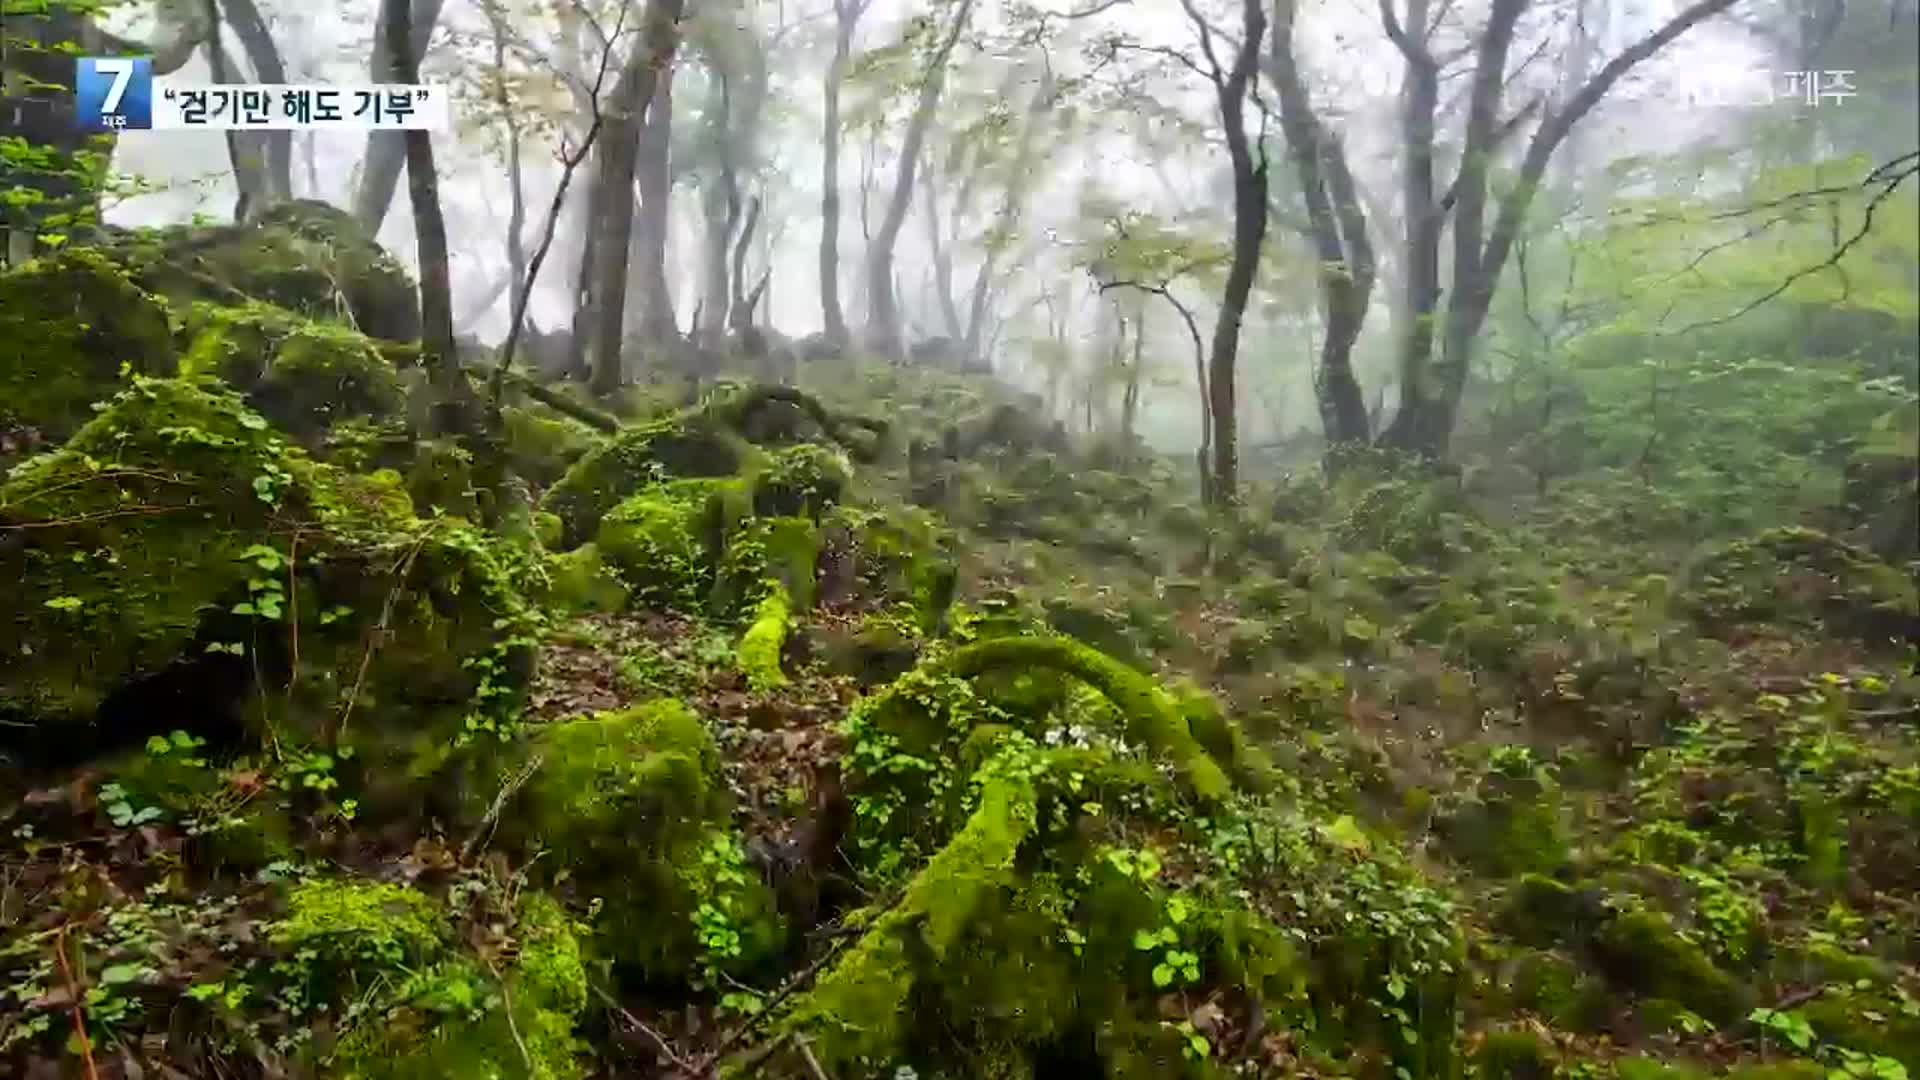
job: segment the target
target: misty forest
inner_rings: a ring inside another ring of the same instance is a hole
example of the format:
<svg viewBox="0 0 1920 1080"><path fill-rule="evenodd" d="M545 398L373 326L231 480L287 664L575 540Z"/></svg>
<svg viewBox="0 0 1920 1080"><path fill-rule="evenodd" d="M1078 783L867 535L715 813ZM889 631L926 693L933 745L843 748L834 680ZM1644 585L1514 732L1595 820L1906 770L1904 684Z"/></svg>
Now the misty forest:
<svg viewBox="0 0 1920 1080"><path fill-rule="evenodd" d="M1116 1080L1329 1077L1389 1080L1906 1080L1920 1069L1920 8L1903 0L763 0L0 0L0 1076L52 1080L318 1077L743 1080ZM76 56L143 56L175 84L424 84L450 96L446 130L81 131L75 113Z"/></svg>

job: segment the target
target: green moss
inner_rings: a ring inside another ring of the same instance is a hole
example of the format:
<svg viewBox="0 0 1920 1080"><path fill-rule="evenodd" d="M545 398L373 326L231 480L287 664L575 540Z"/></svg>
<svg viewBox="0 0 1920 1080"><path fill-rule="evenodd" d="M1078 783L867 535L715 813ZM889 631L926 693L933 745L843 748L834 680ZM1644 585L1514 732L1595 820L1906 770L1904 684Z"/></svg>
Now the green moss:
<svg viewBox="0 0 1920 1080"><path fill-rule="evenodd" d="M426 440L419 444L416 456L407 476L408 492L414 506L429 513L442 513L480 521L479 495L474 486L472 455L455 443L445 440Z"/></svg>
<svg viewBox="0 0 1920 1080"><path fill-rule="evenodd" d="M624 610L629 603L630 591L615 569L607 565L596 544L590 543L551 557L549 568L550 583L546 598L547 605L562 612L589 612L610 613Z"/></svg>
<svg viewBox="0 0 1920 1080"><path fill-rule="evenodd" d="M1194 794L1209 802L1225 798L1233 788L1228 776L1195 737L1174 696L1149 677L1131 669L1089 647L1066 638L1023 637L990 639L961 647L939 665L942 672L967 679L997 668L1024 668L1062 671L1090 684L1111 700L1126 721L1128 738L1148 746L1171 762Z"/></svg>
<svg viewBox="0 0 1920 1080"><path fill-rule="evenodd" d="M0 429L15 425L37 429L49 441L66 439L90 420L92 403L108 399L127 385L127 375L171 375L176 364L167 307L134 285L121 269L94 250L76 249L48 255L0 273Z"/></svg>
<svg viewBox="0 0 1920 1080"><path fill-rule="evenodd" d="M728 523L729 495L738 488L730 481L680 480L650 486L620 502L601 522L595 542L608 561L618 567L641 601L661 606L693 609L710 586Z"/></svg>
<svg viewBox="0 0 1920 1080"><path fill-rule="evenodd" d="M0 518L39 526L21 532L26 542L0 550L0 575L17 585L0 592L0 649L10 662L0 666L0 698L30 715L49 719L89 715L115 686L129 679L157 672L185 653L210 606L244 600L250 571L239 552L266 535L271 509L251 488L254 477L288 476L284 447L263 421L229 392L178 381L146 381L125 392L58 451L22 464L0 487ZM50 642L88 641L86 649L46 648Z"/></svg>
<svg viewBox="0 0 1920 1080"><path fill-rule="evenodd" d="M1517 1030L1500 1030L1487 1033L1480 1041L1470 1059L1470 1075L1478 1080L1552 1080L1556 1075L1556 1055L1551 1044L1533 1032Z"/></svg>
<svg viewBox="0 0 1920 1080"><path fill-rule="evenodd" d="M753 484L753 510L759 516L802 516L818 520L841 499L852 480L852 465L842 451L812 443L800 443L771 452L756 474Z"/></svg>
<svg viewBox="0 0 1920 1080"><path fill-rule="evenodd" d="M451 929L441 908L433 899L410 887L390 883L330 877L304 879L292 884L287 893L285 915L266 926L266 937L272 944L298 958L292 968L295 984L307 1002L349 1001L399 969L420 968L439 959L451 940Z"/></svg>
<svg viewBox="0 0 1920 1080"><path fill-rule="evenodd" d="M1747 995L1739 983L1715 966L1702 949L1680 935L1665 914L1642 908L1620 912L1599 931L1593 946L1610 978L1646 997L1666 999L1721 1025L1732 1023L1744 1014Z"/></svg>
<svg viewBox="0 0 1920 1080"><path fill-rule="evenodd" d="M987 898L1011 882L1014 856L1035 825L1035 792L1031 782L1014 769L997 773L990 767L984 771L980 802L963 829L916 875L899 902L879 918L846 953L823 973L813 990L800 1000L782 1028L812 1037L824 1068L846 1075L861 1061L880 1063L902 1048L908 1028L910 999L917 980L946 961L960 943L973 916Z"/></svg>
<svg viewBox="0 0 1920 1080"><path fill-rule="evenodd" d="M197 303L187 323L191 342L181 362L181 374L217 376L243 392L253 390L265 375L270 361L282 341L304 322L301 316L269 304L222 305Z"/></svg>
<svg viewBox="0 0 1920 1080"><path fill-rule="evenodd" d="M1666 1062L1648 1057L1632 1057L1621 1059L1614 1064L1615 1074L1619 1080L1710 1080L1712 1074L1706 1070L1691 1064Z"/></svg>
<svg viewBox="0 0 1920 1080"><path fill-rule="evenodd" d="M1600 1031L1607 1022L1614 1005L1612 992L1603 980L1582 969L1579 965L1557 953L1531 950L1520 954L1512 963L1505 991L1505 1000L1514 1008L1537 1013L1561 1030L1580 1032Z"/></svg>
<svg viewBox="0 0 1920 1080"><path fill-rule="evenodd" d="M710 604L715 613L729 613L761 596L771 581L787 590L792 610L803 611L813 608L821 546L821 532L811 519L802 517L754 518L728 536L725 553L716 577Z"/></svg>
<svg viewBox="0 0 1920 1080"><path fill-rule="evenodd" d="M502 410L507 452L515 473L538 485L551 485L560 479L570 467L600 443L598 432L575 420L528 407L508 406Z"/></svg>
<svg viewBox="0 0 1920 1080"><path fill-rule="evenodd" d="M588 1075L579 1058L585 1047L574 1032L587 1000L587 975L577 937L579 929L549 896L535 892L521 896L513 932L518 951L511 967L504 972L462 956L420 969L399 980L387 1011L350 1029L334 1055L330 1074L384 1080L427 1080L441 1077L532 1078L536 1080L571 1080Z"/></svg>
<svg viewBox="0 0 1920 1080"><path fill-rule="evenodd" d="M702 721L678 701L662 700L627 710L553 725L542 731L534 747L542 762L523 792L523 809L509 830L550 853L550 863L606 901L596 929L606 955L639 976L684 980L707 953L695 921L702 903L712 904L717 881L706 858L728 822L730 801L721 778L718 752ZM745 929L740 954L727 958L728 966L757 964L774 937L767 928L771 907L744 875L734 874L724 882L733 890L731 905Z"/></svg>
<svg viewBox="0 0 1920 1080"><path fill-rule="evenodd" d="M281 340L264 374L248 397L255 407L288 433L304 439L318 434L340 420L350 418L386 419L399 415L406 400L398 374L369 338L345 326L317 321L302 324Z"/></svg>
<svg viewBox="0 0 1920 1080"><path fill-rule="evenodd" d="M563 546L573 546L595 537L603 517L626 498L667 477L726 477L735 474L757 452L738 435L698 411L663 418L624 428L619 434L585 454L556 482L543 499L542 508L558 515L563 523Z"/></svg>
<svg viewBox="0 0 1920 1080"><path fill-rule="evenodd" d="M236 686L237 719L265 738L310 745L337 738L361 751L341 776L367 811L418 807L427 779L449 759L472 724L494 724L508 710L531 672L526 608L498 562L498 540L461 524L420 522L392 474L355 476L311 460L288 446L229 390L182 380L138 382L59 451L27 463L0 488L0 517L36 526L0 556L0 570L19 585L0 596L0 647L13 662L0 668L0 702L37 721L79 735L109 693L162 671ZM297 625L299 662L288 680L248 687L259 668L248 655L291 656ZM41 642L86 640L88 649L45 649ZM406 723L365 722L388 714L406 716Z"/></svg>
<svg viewBox="0 0 1920 1080"><path fill-rule="evenodd" d="M1711 551L1692 568L1682 599L1688 612L1709 631L1723 634L1740 624L1764 621L1809 624L1815 628L1872 639L1908 636L1920 631L1920 592L1908 576L1862 549L1812 529L1791 527L1770 530Z"/></svg>
<svg viewBox="0 0 1920 1080"><path fill-rule="evenodd" d="M738 663L750 686L756 690L766 690L787 684L789 680L781 670L781 651L787 636L790 617L789 601L785 587L776 584L759 603L754 617L739 646Z"/></svg>

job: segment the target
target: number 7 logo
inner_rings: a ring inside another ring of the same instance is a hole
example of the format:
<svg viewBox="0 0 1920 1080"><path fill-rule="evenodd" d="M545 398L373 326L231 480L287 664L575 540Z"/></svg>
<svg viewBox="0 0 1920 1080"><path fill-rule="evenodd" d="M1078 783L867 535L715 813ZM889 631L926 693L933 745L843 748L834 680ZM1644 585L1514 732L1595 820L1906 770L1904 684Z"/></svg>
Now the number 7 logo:
<svg viewBox="0 0 1920 1080"><path fill-rule="evenodd" d="M150 59L145 57L84 57L78 59L75 82L75 117L78 128L97 131L142 130L151 128L152 71Z"/></svg>
<svg viewBox="0 0 1920 1080"><path fill-rule="evenodd" d="M100 110L106 114L113 114L118 112L122 98L125 93L134 73L134 61L126 58L95 59L94 64L96 72L113 76Z"/></svg>

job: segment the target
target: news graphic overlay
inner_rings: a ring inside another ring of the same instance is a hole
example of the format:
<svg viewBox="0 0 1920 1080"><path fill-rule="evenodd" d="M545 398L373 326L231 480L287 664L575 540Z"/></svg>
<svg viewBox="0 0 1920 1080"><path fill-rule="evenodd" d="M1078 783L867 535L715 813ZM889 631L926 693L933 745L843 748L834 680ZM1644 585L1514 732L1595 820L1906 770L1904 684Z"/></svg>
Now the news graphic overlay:
<svg viewBox="0 0 1920 1080"><path fill-rule="evenodd" d="M176 85L163 78L155 80L151 108L153 129L158 130L450 130L450 94L441 87L406 84L356 85Z"/></svg>
<svg viewBox="0 0 1920 1080"><path fill-rule="evenodd" d="M154 80L149 57L83 57L76 60L75 107L78 126L86 131L146 130L150 128Z"/></svg>
<svg viewBox="0 0 1920 1080"><path fill-rule="evenodd" d="M444 87L409 84L335 85L231 84L197 85L152 76L151 57L88 57L78 59L75 87L77 124L84 129L102 131L143 130L340 130L345 131L404 130L450 131L451 127L450 93Z"/></svg>

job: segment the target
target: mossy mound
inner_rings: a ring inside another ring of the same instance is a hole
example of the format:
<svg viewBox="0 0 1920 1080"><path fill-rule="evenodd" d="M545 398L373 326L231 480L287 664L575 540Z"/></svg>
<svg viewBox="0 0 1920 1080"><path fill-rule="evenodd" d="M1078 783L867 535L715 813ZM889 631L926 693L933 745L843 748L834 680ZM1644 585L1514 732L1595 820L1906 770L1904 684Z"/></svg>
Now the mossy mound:
<svg viewBox="0 0 1920 1080"><path fill-rule="evenodd" d="M1800 527L1783 527L1723 546L1706 555L1693 569L1683 593L1687 609L1704 628L1720 634L1753 622L1810 622L1814 628L1873 639L1911 639L1920 634L1920 593L1911 579L1864 550L1820 532Z"/></svg>
<svg viewBox="0 0 1920 1080"><path fill-rule="evenodd" d="M128 375L161 376L172 374L176 365L167 306L135 285L121 268L98 251L73 248L0 272L0 430L15 426L35 429L43 439L64 440L92 417L91 405L126 387Z"/></svg>
<svg viewBox="0 0 1920 1080"><path fill-rule="evenodd" d="M322 322L307 322L280 340L262 377L249 396L255 407L283 430L301 439L317 435L341 420L353 418L380 420L397 416L406 402L399 376L371 339L349 328Z"/></svg>
<svg viewBox="0 0 1920 1080"><path fill-rule="evenodd" d="M721 778L718 750L700 718L677 700L660 700L635 708L557 724L542 731L533 748L537 763L509 829L523 841L549 851L571 879L605 901L597 929L603 952L636 978L654 981L685 980L704 970L737 970L764 960L777 937L765 888L747 875L740 846L729 830L731 800ZM709 936L718 923L732 935Z"/></svg>
<svg viewBox="0 0 1920 1080"><path fill-rule="evenodd" d="M608 441L583 455L546 493L540 507L557 515L563 523L562 546L571 547L594 538L604 517L630 495L670 477L721 478L736 475L754 451L750 444L703 412L693 411L628 427Z"/></svg>
<svg viewBox="0 0 1920 1080"><path fill-rule="evenodd" d="M593 449L601 441L598 433L576 420L531 407L507 406L502 409L506 447L514 472L542 488L556 483L569 468Z"/></svg>
<svg viewBox="0 0 1920 1080"><path fill-rule="evenodd" d="M417 520L396 476L356 477L304 456L229 389L187 380L139 380L59 450L24 463L0 488L0 512L22 538L0 552L0 567L16 585L1 600L0 707L26 720L28 742L139 741L139 714L102 709L112 697L159 676L213 693L188 725L244 727L261 735L359 743L370 805L380 790L399 798L451 754L459 732L508 705L528 674L523 605L494 558L492 541L461 525ZM48 642L88 641L86 649L49 648ZM403 725L372 720L390 711L408 718Z"/></svg>
<svg viewBox="0 0 1920 1080"><path fill-rule="evenodd" d="M753 510L761 516L804 516L818 520L843 497L852 480L852 465L843 451L813 443L801 443L772 452L753 480Z"/></svg>
<svg viewBox="0 0 1920 1080"><path fill-rule="evenodd" d="M402 267L340 209L311 199L278 203L249 224L206 227L185 226L117 233L106 244L144 286L185 306L196 299L235 304L251 297L314 318L344 321L370 337L397 342L417 341L421 328L417 289Z"/></svg>
<svg viewBox="0 0 1920 1080"><path fill-rule="evenodd" d="M275 967L296 973L302 1000L343 1006L344 1025L329 1048L316 1050L314 1064L330 1075L378 1080L464 1076L528 1075L543 1080L570 1080L588 1075L579 1057L583 1045L573 1033L587 1005L588 983L577 927L558 904L544 894L528 891L509 914L510 949L498 960L457 947L453 915L431 897L405 886L345 879L306 879L289 890L286 915L266 928L270 941L293 959Z"/></svg>

